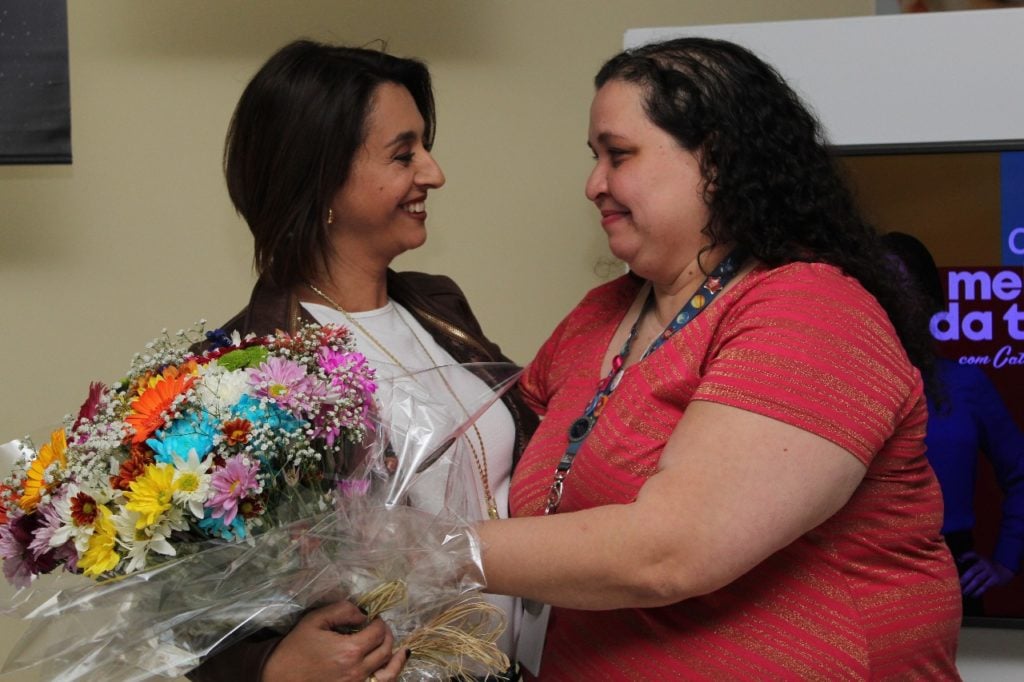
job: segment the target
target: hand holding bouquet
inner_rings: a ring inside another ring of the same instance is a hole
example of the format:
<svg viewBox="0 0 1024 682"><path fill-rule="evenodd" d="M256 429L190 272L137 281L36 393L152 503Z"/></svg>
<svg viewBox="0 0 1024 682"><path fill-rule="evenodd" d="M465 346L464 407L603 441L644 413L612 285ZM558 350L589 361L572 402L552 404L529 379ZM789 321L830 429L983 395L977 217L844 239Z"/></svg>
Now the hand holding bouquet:
<svg viewBox="0 0 1024 682"><path fill-rule="evenodd" d="M344 328L310 325L294 333L244 339L211 332L206 352L190 350L188 335L161 338L134 359L129 376L113 387L93 383L83 408L37 450L28 441L19 444L23 457L0 487L0 554L8 581L24 588L15 603L35 624L7 664L5 671L48 662L63 680L102 675L128 680L181 674L217 648L264 628L286 630L306 608L338 596L357 598L389 584L401 584L399 597L385 604L397 637L409 637L431 619L440 618L467 593L479 587L479 548L459 520L377 502L395 497L395 485L373 485L387 473L383 464L387 410L374 410L375 377ZM443 678L461 671L484 672L503 663L471 648L469 654L423 654L420 674ZM501 629L487 609L472 608L454 628L493 639ZM416 436L430 441L399 449L430 454L453 436L418 423ZM36 577L59 569L97 581L83 585L29 586ZM401 464L403 482L420 461Z"/></svg>

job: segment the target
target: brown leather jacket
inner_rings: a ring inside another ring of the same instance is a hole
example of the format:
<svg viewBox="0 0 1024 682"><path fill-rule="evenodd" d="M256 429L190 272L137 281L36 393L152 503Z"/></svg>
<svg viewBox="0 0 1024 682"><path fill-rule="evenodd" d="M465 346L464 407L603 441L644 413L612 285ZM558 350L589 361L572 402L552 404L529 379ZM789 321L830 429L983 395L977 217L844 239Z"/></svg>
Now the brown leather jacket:
<svg viewBox="0 0 1024 682"><path fill-rule="evenodd" d="M389 270L387 274L388 296L406 308L444 349L459 362L510 362L497 345L486 338L461 289L448 277L415 272L396 272ZM295 332L301 325L315 321L301 305L292 291L277 288L260 279L255 286L248 305L220 328L229 333L267 335L279 330ZM234 681L259 681L266 661L282 637L272 631L262 631L211 656L200 666L188 674L188 678L197 682ZM537 417L523 401L517 389L513 388L501 398L512 415L516 429L516 435L513 461L517 462L538 422Z"/></svg>

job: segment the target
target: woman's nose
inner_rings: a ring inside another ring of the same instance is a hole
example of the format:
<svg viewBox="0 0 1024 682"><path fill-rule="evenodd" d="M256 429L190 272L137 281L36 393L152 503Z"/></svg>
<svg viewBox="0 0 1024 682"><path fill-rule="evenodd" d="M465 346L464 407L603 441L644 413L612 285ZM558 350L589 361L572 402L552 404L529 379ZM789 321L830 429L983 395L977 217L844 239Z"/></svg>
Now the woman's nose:
<svg viewBox="0 0 1024 682"><path fill-rule="evenodd" d="M598 197L605 193L607 188L606 179L606 175L601 163L596 163L587 180L585 186L585 194L590 201L596 201Z"/></svg>
<svg viewBox="0 0 1024 682"><path fill-rule="evenodd" d="M423 162L418 170L416 180L417 184L422 186L434 188L439 188L444 185L446 179L444 174L438 163L428 151L422 151Z"/></svg>

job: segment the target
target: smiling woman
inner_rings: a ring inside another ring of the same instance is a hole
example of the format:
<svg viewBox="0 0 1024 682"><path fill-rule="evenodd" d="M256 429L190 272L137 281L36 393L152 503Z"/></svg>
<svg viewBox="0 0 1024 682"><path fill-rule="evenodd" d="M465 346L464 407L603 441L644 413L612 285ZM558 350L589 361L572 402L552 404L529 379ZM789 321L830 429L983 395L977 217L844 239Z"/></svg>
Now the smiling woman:
<svg viewBox="0 0 1024 682"><path fill-rule="evenodd" d="M512 479L512 519L480 525L488 589L552 604L540 679L957 679L954 658L960 614L956 571L940 534L943 500L922 446L927 415L921 370L930 369L927 334L875 232L858 214L829 154L816 121L777 73L743 47L722 41L686 38L629 50L607 61L597 77L588 138L596 160L585 191L597 208L612 251L630 265L630 273L589 292L545 343L520 380L527 401L544 417Z"/></svg>
<svg viewBox="0 0 1024 682"><path fill-rule="evenodd" d="M230 197L254 236L256 265L260 276L247 306L223 326L225 332L266 335L278 329L293 332L308 321L346 326L379 377L457 363L507 361L497 346L485 337L460 288L448 277L389 269L394 257L425 244L428 194L444 185L445 176L431 154L435 124L430 74L422 63L372 50L295 41L273 55L247 85L236 108L227 137L224 164ZM193 679L331 680L395 680L405 661L405 652L392 653L393 635L379 618L368 623L352 604L341 602L310 612L284 637L268 631L220 652L190 674ZM510 471L536 421L514 389L486 411L457 445L469 451L479 476L480 517L507 518ZM468 372L453 373L443 386L424 386L456 414L469 396L479 395L482 385ZM506 613L509 627L498 643L514 662L520 602L511 597L488 598ZM444 479L427 475L414 492L412 503L434 512L444 503Z"/></svg>
<svg viewBox="0 0 1024 682"><path fill-rule="evenodd" d="M364 142L353 163L349 179L335 194L329 212L334 218L333 243L335 258L361 263L373 263L378 272L384 271L392 260L405 251L420 247L426 240L426 201L428 190L440 188L446 179L425 145L424 120L408 90L400 85L384 82L374 93ZM383 305L387 300L370 301L375 308ZM332 298L339 302L344 294L338 290ZM330 269L344 270L340 265Z"/></svg>
<svg viewBox="0 0 1024 682"><path fill-rule="evenodd" d="M700 271L694 265L664 255L671 254L683 259L698 252L709 213L704 197L704 182L698 155L678 145L669 133L655 125L644 114L640 86L623 81L612 81L598 92L592 103L589 144L595 155L596 163L586 183L586 195L598 208L611 252L629 265L632 271L645 278L681 286L685 284L679 277L692 277Z"/></svg>

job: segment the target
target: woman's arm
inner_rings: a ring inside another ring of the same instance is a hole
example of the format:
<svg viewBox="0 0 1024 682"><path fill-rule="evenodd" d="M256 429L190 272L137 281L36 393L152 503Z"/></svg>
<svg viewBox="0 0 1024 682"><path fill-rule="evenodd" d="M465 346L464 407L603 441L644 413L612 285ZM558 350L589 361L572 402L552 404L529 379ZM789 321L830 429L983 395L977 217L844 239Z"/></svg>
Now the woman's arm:
<svg viewBox="0 0 1024 682"><path fill-rule="evenodd" d="M555 515L483 523L479 528L484 548L484 567L490 592L518 595L569 608L602 609L663 606L715 590L735 580L757 564L829 518L847 502L866 473L865 465L844 449L819 436L768 417L716 403L696 401L690 405L666 445L657 473L644 484L635 502ZM573 485L571 473L565 485Z"/></svg>

